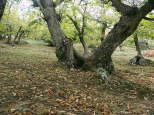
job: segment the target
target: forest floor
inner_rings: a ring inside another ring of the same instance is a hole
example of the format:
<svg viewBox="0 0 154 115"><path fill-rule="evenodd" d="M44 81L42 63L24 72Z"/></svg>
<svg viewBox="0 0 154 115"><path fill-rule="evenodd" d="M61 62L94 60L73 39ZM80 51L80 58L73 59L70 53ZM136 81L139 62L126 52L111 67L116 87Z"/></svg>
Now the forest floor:
<svg viewBox="0 0 154 115"><path fill-rule="evenodd" d="M110 76L110 81L104 84L99 79L94 72L78 70L74 69L69 70L57 63L56 57L54 53L54 48L38 45L34 45L16 46L14 47L3 44L0 43L0 115L154 115L154 67L146 66L132 66L128 64L129 59L135 56L135 51L131 48L125 48L121 51L117 50L113 57L115 63L116 71L114 75Z"/></svg>

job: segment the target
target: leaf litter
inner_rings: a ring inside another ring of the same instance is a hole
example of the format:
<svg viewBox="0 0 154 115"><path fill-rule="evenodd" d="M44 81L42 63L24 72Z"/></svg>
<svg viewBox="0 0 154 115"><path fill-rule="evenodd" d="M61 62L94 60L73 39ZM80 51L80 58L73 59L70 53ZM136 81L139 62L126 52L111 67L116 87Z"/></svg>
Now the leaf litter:
<svg viewBox="0 0 154 115"><path fill-rule="evenodd" d="M146 114L144 115L154 114L154 68L152 67L129 66L124 61L122 64L116 63L117 69L115 74L111 76L111 79L108 84L103 84L98 78L94 72L87 71L87 72L81 70L75 69L69 70L64 67L57 62L54 53L54 49L48 47L42 46L26 46L13 49L9 48L0 51L0 114L3 115L137 115ZM30 50L37 52L33 54L22 53L18 53L18 50L25 50L23 49ZM42 48L41 53L40 50L36 50L37 47Z"/></svg>

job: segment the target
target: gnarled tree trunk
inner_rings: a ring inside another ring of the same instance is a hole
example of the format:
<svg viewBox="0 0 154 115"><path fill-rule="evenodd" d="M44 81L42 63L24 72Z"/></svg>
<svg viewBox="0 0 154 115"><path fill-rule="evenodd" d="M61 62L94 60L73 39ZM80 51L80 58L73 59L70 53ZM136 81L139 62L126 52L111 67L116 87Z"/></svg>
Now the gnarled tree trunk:
<svg viewBox="0 0 154 115"><path fill-rule="evenodd" d="M82 60L77 54L73 48L73 45L72 40L67 38L67 37L61 29L60 26L59 22L57 18L57 13L56 15L55 7L53 1L54 0L41 0L38 4L44 16L44 18L48 26L48 28L53 40L56 47L56 55L59 61L63 63L67 66L70 67L74 67L79 66L82 62L83 64Z"/></svg>
<svg viewBox="0 0 154 115"><path fill-rule="evenodd" d="M95 63L97 67L101 67L108 71L110 73L112 73L114 70L114 66L112 62L112 58L111 57L116 48L129 36L135 31L138 25L141 20L140 18L139 20L137 16L127 17L129 16L122 16L120 20L114 27L107 36L105 40L101 43L101 45L94 54L94 63Z"/></svg>
<svg viewBox="0 0 154 115"><path fill-rule="evenodd" d="M1 0L0 3L0 22L1 20L1 19L3 15L6 4L7 0Z"/></svg>
<svg viewBox="0 0 154 115"><path fill-rule="evenodd" d="M121 16L120 20L109 33L106 38L101 44L100 46L96 51L93 56L93 60L95 65L99 68L103 68L111 74L114 70L114 66L112 60L112 58L111 57L116 48L125 40L127 39L127 37L131 35L135 31L138 26L140 21L141 21L142 18L139 16L138 15L130 16L124 15L126 16Z"/></svg>
<svg viewBox="0 0 154 115"><path fill-rule="evenodd" d="M110 0L117 10L118 11L122 13L122 15L119 21L109 33L106 38L101 44L93 55L92 57L91 64L92 64L98 68L102 68L102 70L104 69L110 73L111 74L114 70L114 66L112 60L112 55L115 50L123 41L127 39L127 37L134 33L140 22L146 15L154 9L154 1L152 0L147 1L140 9L132 7L125 5L119 1L117 0ZM68 39L61 29L57 18L56 19L56 14L53 2L53 0L41 0L39 5L47 23L50 32L52 36L56 46L56 54L59 60L60 61L64 63L70 67L73 67L79 63L77 62L81 62L84 60L79 60L82 58L78 58L78 54L74 51L72 43L70 39Z"/></svg>

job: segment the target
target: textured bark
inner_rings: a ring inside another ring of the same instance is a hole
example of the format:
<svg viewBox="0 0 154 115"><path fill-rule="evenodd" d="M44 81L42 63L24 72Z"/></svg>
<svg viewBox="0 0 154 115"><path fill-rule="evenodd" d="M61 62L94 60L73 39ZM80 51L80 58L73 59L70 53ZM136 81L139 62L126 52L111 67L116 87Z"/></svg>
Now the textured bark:
<svg viewBox="0 0 154 115"><path fill-rule="evenodd" d="M112 4L122 15L119 21L113 28L109 33L104 41L103 40L101 44L98 48L94 54L92 58L93 60L93 65L96 65L97 68L102 68L109 72L111 74L114 70L114 66L112 62L112 58L111 57L116 48L125 40L131 35L132 35L137 28L141 20L150 12L154 9L154 1L152 0L150 0L143 5L140 9L132 7L129 6L124 4L117 0L111 0Z"/></svg>
<svg viewBox="0 0 154 115"><path fill-rule="evenodd" d="M106 38L101 44L100 46L94 54L93 57L94 63L97 67L101 67L105 69L110 73L112 73L114 70L114 66L112 62L112 58L111 57L116 48L125 40L135 31L139 24L142 19L148 12L142 11L144 12L139 12L136 14L131 16L127 15L122 15L119 21L109 33ZM149 11L151 11L150 9Z"/></svg>
<svg viewBox="0 0 154 115"><path fill-rule="evenodd" d="M1 20L1 19L3 15L6 4L7 0L1 0L0 3L0 22Z"/></svg>
<svg viewBox="0 0 154 115"><path fill-rule="evenodd" d="M138 41L138 37L137 34L135 34L134 39L134 41L137 53L137 57L138 56L144 57L143 56L141 52L140 46Z"/></svg>
<svg viewBox="0 0 154 115"><path fill-rule="evenodd" d="M120 20L109 33L104 41L102 42L100 46L94 54L94 63L95 63L97 67L101 67L105 69L110 73L112 73L114 70L114 66L112 62L112 58L111 57L116 48L129 36L135 31L138 25L141 20L142 19L140 19L136 16L129 17L127 16L122 16Z"/></svg>
<svg viewBox="0 0 154 115"><path fill-rule="evenodd" d="M81 61L82 59L78 56L76 52L74 51L73 46L72 40L67 38L67 37L61 29L60 26L59 22L57 18L55 9L54 4L52 0L41 0L40 3L38 3L41 10L44 16L44 18L48 26L48 28L53 40L56 47L56 55L59 61L60 62L61 62L67 66L70 67L75 67L79 65L80 65L82 61ZM78 62L80 59L80 64Z"/></svg>
<svg viewBox="0 0 154 115"><path fill-rule="evenodd" d="M133 65L137 65L144 66L154 65L153 61L149 60L150 59L146 59L142 56L137 56L139 55L136 56L131 59L130 58L129 64Z"/></svg>
<svg viewBox="0 0 154 115"><path fill-rule="evenodd" d="M115 50L123 41L127 39L128 36L132 35L138 26L141 20L150 12L154 9L154 4L153 0L150 0L143 5L140 9L136 8L130 7L121 3L116 0L111 0L113 4L116 8L122 15L119 21L109 33L106 38L101 44L93 55L91 60L90 63L100 69L108 71L110 74L114 71L114 67L111 56ZM41 0L41 4L40 6L41 10L44 15L46 21L50 32L52 36L56 46L56 54L59 60L59 61L63 62L67 65L73 67L73 66L78 64L78 62L83 62L82 58L77 58L79 57L77 53L75 52L73 48L72 41L66 37L66 36L60 28L59 22L58 21L56 17L56 14L52 0Z"/></svg>

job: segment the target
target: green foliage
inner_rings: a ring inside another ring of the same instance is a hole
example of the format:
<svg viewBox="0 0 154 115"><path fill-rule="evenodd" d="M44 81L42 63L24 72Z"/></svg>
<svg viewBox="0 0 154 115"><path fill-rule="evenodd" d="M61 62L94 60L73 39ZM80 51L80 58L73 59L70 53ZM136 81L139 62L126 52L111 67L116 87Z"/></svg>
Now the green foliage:
<svg viewBox="0 0 154 115"><path fill-rule="evenodd" d="M15 1L9 0L7 5L5 11L3 18L3 19L0 24L0 34L3 35L7 35L11 34L12 36L16 36L17 33L20 27L22 27L22 30L26 32L26 38L24 39L34 39L38 40L40 39L42 40L49 39L51 38L49 33L48 30L47 26L45 22L42 18L40 12L41 11L35 10L31 8L27 14L25 11L25 14L20 14L24 12L22 11L23 12L19 11L19 10L17 6L20 5L20 1Z"/></svg>
<svg viewBox="0 0 154 115"><path fill-rule="evenodd" d="M25 41L29 43L28 44L41 46L45 46L49 44L47 43L46 43L42 40L27 40Z"/></svg>
<svg viewBox="0 0 154 115"><path fill-rule="evenodd" d="M143 20L140 25L137 32L139 36L140 37L150 39L154 39L154 22L145 20Z"/></svg>
<svg viewBox="0 0 154 115"><path fill-rule="evenodd" d="M32 39L35 40L33 39L37 40L41 40L50 39L50 35L46 24L44 23L46 22L42 22L40 25L40 23L36 23L30 26L29 27L30 32L29 35L29 39Z"/></svg>
<svg viewBox="0 0 154 115"><path fill-rule="evenodd" d="M76 31L74 26L71 21L67 18L64 18L61 24L61 27L66 35L70 38L72 39L75 38Z"/></svg>
<svg viewBox="0 0 154 115"><path fill-rule="evenodd" d="M27 34L26 39L33 40L43 40L47 41L51 39L51 36L48 30L47 24L45 22L42 17L43 17L39 10L30 8L29 12L25 13L24 16L21 16L21 11L20 13L18 7L16 7L20 2L22 0L9 0L7 5L6 8L2 22L1 24L0 22L0 33L1 35L5 34L6 35L10 34L14 36L15 36L17 32L21 25L24 31L27 31ZM88 9L86 15L85 14L86 20L85 35L84 37L85 41L89 44L98 44L100 43L102 24L99 22L107 22L109 27L112 28L114 24L118 21L120 14L116 12L115 11L113 7L111 7L111 4L102 4L100 0L92 1L94 0L89 0L88 2L87 0ZM74 2L73 1L65 0L64 4L63 4L56 8L57 11L62 17L61 27L65 34L76 42L79 42L78 35L78 33L71 21L67 18L67 14L68 15L74 18L81 27L82 25L82 15L84 6L83 4L79 5L78 1ZM154 23L149 21L143 20L141 23L137 32L139 37L142 38L154 39ZM133 44L133 40L128 40L126 44ZM152 12L148 17L153 17L153 16ZM106 33L108 33L111 29L107 29ZM99 10L95 10L91 11L91 9L95 9L95 8Z"/></svg>

